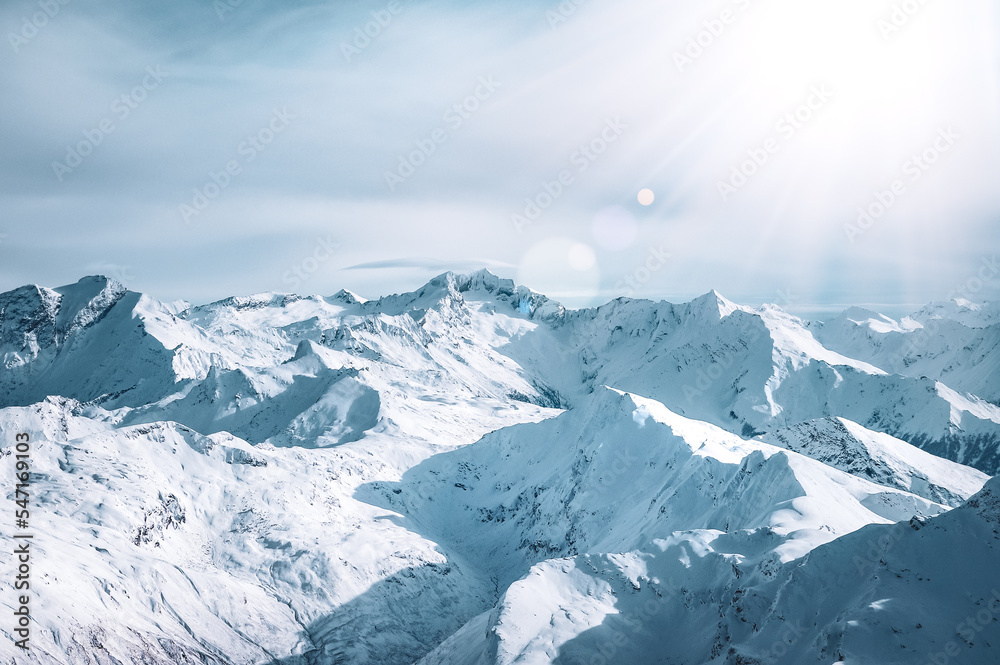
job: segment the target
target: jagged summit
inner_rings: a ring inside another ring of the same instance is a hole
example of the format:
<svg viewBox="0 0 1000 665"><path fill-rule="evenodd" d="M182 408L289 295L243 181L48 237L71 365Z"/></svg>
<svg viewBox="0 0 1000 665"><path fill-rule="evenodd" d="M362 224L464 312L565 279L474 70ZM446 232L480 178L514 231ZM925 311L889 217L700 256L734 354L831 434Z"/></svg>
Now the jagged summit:
<svg viewBox="0 0 1000 665"><path fill-rule="evenodd" d="M460 306L466 302L487 302L508 307L511 312L533 318L539 317L544 318L561 316L566 310L561 304L526 287L517 285L513 280L502 278L485 269L470 273L461 274L449 271L436 276L415 291L387 296L365 303L366 311L379 311L397 313L408 311L422 311L439 307Z"/></svg>
<svg viewBox="0 0 1000 665"><path fill-rule="evenodd" d="M74 327L86 327L102 316L125 296L128 291L125 286L116 280L103 276L91 276L82 278L74 284L58 288L54 290L61 295L57 327L66 334Z"/></svg>
<svg viewBox="0 0 1000 665"><path fill-rule="evenodd" d="M510 304L522 314L552 316L567 311L561 304L534 290L517 284L513 279L500 277L488 269L484 268L473 272L463 273L449 271L436 276L414 291L384 296L376 300L368 300L345 288L326 298L327 302L351 306L367 306L369 311L386 309L417 308L448 298L475 300L494 300ZM99 309L102 303L113 303L129 292L128 288L116 279L102 275L84 276L75 283L51 289L37 285L25 285L7 293L55 293L61 296L63 316L69 311L76 312L90 304ZM193 306L188 303L181 305L164 303L164 307L178 313L230 308L249 311L267 308L282 308L301 300L314 300L318 296L273 292L262 292L248 295L233 295L206 304ZM712 318L724 318L737 310L754 311L750 308L736 304L713 289L688 303L692 310L705 313ZM622 297L618 301L627 302L633 299Z"/></svg>
<svg viewBox="0 0 1000 665"><path fill-rule="evenodd" d="M450 273L458 285L459 291L482 290L488 292L500 292L511 293L515 290L516 286L513 280L499 277L487 269L481 269L474 272L461 274Z"/></svg>
<svg viewBox="0 0 1000 665"><path fill-rule="evenodd" d="M737 311L752 311L751 309L738 305L727 299L714 289L707 293L692 300L689 304L692 311L703 313L715 319L722 319Z"/></svg>
<svg viewBox="0 0 1000 665"><path fill-rule="evenodd" d="M64 295L89 293L92 297L104 290L108 290L114 292L122 292L128 289L119 281L113 278L103 275L98 274L81 277L77 282L52 289Z"/></svg>
<svg viewBox="0 0 1000 665"><path fill-rule="evenodd" d="M363 304L367 300L352 292L346 289L342 289L329 298L331 299L345 304L354 305Z"/></svg>
<svg viewBox="0 0 1000 665"><path fill-rule="evenodd" d="M516 284L514 280L500 277L486 268L470 273L446 272L431 279L424 286L413 293L418 299L432 293L449 293L453 296L459 295L471 300L486 298L512 304L520 313L543 316L558 316L568 311L561 304L530 288ZM690 301L688 305L692 311L701 312L713 319L722 319L737 311L753 312L752 308L741 306L726 298L713 288L707 293ZM636 298L618 297L615 302L639 302ZM587 308L583 311L591 311L596 308ZM404 297L410 294L400 294Z"/></svg>

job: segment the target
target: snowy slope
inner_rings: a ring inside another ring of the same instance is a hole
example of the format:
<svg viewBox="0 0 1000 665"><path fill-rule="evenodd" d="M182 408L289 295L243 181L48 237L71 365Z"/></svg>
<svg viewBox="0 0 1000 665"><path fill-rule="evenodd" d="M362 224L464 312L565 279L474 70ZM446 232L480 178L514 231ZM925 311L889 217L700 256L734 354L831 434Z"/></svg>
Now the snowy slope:
<svg viewBox="0 0 1000 665"><path fill-rule="evenodd" d="M649 548L618 554L584 555L542 562L509 588L493 610L480 615L421 661L421 665L532 664L594 662L637 663L708 663L720 665L801 665L805 663L849 663L857 665L893 665L960 662L981 665L995 664L1000 642L1000 589L995 572L1000 560L1000 481L995 480L956 511L930 519L867 527L821 546L798 560L777 567L769 553L776 536L765 529L732 533L704 530L677 534L653 541Z"/></svg>
<svg viewBox="0 0 1000 665"><path fill-rule="evenodd" d="M36 540L32 655L18 658L17 663L68 663L87 655L102 662L189 663L305 663L304 652L348 651L353 662L413 662L492 600L492 585L475 568L397 521L386 511L352 498L357 486L371 481L398 479L402 469L428 455L426 443L394 436L372 435L363 447L347 444L331 449L275 448L265 444L255 446L223 432L206 437L178 423L163 422L120 427L99 420L101 414L72 400L49 400L41 404L0 410L0 438L12 442L14 431L32 431L33 496L32 525L44 537ZM508 409L496 404L465 428L472 438L509 423L543 416L541 409ZM13 611L8 575L0 592L0 612ZM7 445L0 456L0 474L13 475L13 458ZM9 626L5 623L2 655L10 655ZM15 546L6 530L0 540L7 550ZM416 616L436 594L435 608ZM467 404L455 411L475 413Z"/></svg>

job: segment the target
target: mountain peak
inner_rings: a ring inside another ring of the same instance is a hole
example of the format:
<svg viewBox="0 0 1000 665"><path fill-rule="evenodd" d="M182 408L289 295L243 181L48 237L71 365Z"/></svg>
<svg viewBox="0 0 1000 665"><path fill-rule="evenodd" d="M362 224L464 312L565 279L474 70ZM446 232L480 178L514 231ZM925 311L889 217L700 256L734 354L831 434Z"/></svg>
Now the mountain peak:
<svg viewBox="0 0 1000 665"><path fill-rule="evenodd" d="M887 322L894 322L890 318L874 310L869 309L857 306L853 306L844 310L838 317L850 320L856 323L863 323L870 320L877 320Z"/></svg>
<svg viewBox="0 0 1000 665"><path fill-rule="evenodd" d="M515 286L513 280L502 278L485 268L469 273L460 273L449 271L437 275L429 280L417 293L426 293L438 289L456 292L482 291L490 293L500 292L513 293Z"/></svg>
<svg viewBox="0 0 1000 665"><path fill-rule="evenodd" d="M61 297L56 325L59 330L66 331L79 327L86 327L100 318L113 306L119 302L128 292L125 286L116 280L102 275L95 275L82 278L74 284L64 286L54 289Z"/></svg>
<svg viewBox="0 0 1000 665"><path fill-rule="evenodd" d="M708 315L713 319L721 320L738 310L743 310L743 307L727 299L714 289L709 292L690 301L689 306L692 312L703 313Z"/></svg>
<svg viewBox="0 0 1000 665"><path fill-rule="evenodd" d="M342 289L333 295L330 299L346 304L362 304L368 301L351 291L346 289Z"/></svg>
<svg viewBox="0 0 1000 665"><path fill-rule="evenodd" d="M461 274L454 275L455 282L459 285L459 291L482 290L489 292L495 292L502 289L504 292L513 293L515 286L513 280L501 278L487 269L484 268L471 273Z"/></svg>
<svg viewBox="0 0 1000 665"><path fill-rule="evenodd" d="M62 286L55 289L54 290L64 295L71 293L79 293L85 291L91 292L96 294L106 289L113 291L120 291L125 292L126 288L122 283L114 279L104 275L91 275L80 278L76 283Z"/></svg>
<svg viewBox="0 0 1000 665"><path fill-rule="evenodd" d="M899 332L905 331L901 323L885 315L871 309L855 306L846 309L834 320L842 325L850 325L866 327L878 333Z"/></svg>
<svg viewBox="0 0 1000 665"><path fill-rule="evenodd" d="M384 297L368 304L374 309L390 313L399 313L410 310L436 308L442 301L456 305L467 301L503 304L520 313L533 318L539 316L559 316L566 311L560 304L524 286L517 286L513 280L499 277L485 268L471 273L461 274L449 271L436 276L416 291Z"/></svg>

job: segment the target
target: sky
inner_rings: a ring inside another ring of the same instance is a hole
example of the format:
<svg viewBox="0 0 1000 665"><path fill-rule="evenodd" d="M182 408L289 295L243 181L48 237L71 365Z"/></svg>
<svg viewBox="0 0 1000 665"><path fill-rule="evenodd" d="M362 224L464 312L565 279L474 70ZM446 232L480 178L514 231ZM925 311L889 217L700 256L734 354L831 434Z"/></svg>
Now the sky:
<svg viewBox="0 0 1000 665"><path fill-rule="evenodd" d="M0 7L0 142L0 291L31 282L53 287L103 273L162 300L210 301L232 295L271 291L329 295L345 287L367 298L414 289L439 273L487 268L577 308L624 296L682 301L714 289L740 303L774 302L792 311L833 311L848 304L872 304L894 314L949 297L1000 299L1000 8L988 0L728 0L694 3L635 0L582 0L511 2L180 0L161 6L106 0L9 0Z"/></svg>

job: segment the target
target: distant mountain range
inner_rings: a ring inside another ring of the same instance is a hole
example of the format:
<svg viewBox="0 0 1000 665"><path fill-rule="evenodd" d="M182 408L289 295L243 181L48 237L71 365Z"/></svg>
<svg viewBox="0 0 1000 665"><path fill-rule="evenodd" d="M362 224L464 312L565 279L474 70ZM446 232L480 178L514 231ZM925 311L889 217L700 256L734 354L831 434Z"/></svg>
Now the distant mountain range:
<svg viewBox="0 0 1000 665"><path fill-rule="evenodd" d="M0 660L15 663L412 664L658 663L732 665L996 663L1000 642L1000 485L989 477L1000 473L1000 303L936 302L899 321L856 307L825 323L803 321L772 305L751 309L712 292L683 305L621 298L600 307L576 310L487 272L440 275L415 292L366 301L344 290L330 297L262 294L201 305L164 303L100 276L57 289L28 285L0 295L0 470L14 479L14 434L32 436L34 560L31 652L23 653L5 641ZM16 597L11 574L0 578L0 614L11 617ZM11 552L15 540L4 529L0 546Z"/></svg>

